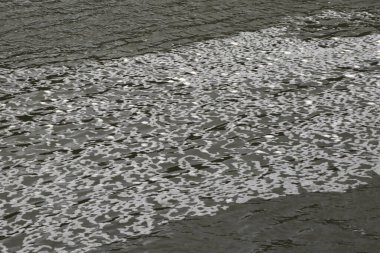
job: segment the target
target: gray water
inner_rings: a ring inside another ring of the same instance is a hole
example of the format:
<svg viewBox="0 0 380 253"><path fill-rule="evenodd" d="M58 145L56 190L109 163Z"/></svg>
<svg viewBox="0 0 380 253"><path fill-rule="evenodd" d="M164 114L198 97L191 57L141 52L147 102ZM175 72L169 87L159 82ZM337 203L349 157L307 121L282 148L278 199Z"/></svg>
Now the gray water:
<svg viewBox="0 0 380 253"><path fill-rule="evenodd" d="M105 3L98 1L14 1L0 4L0 83L0 135L1 197L0 244L3 252L377 252L380 247L379 190L380 159L380 67L379 4L375 1L286 1L198 1L112 1Z"/></svg>

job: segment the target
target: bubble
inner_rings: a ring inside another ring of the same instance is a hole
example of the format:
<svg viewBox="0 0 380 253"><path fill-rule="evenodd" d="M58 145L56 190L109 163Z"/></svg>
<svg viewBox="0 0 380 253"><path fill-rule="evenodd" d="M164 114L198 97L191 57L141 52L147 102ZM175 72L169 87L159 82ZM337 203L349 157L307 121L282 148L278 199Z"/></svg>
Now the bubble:
<svg viewBox="0 0 380 253"><path fill-rule="evenodd" d="M233 201L233 200L229 198L228 200L227 198L225 202L228 203L232 203Z"/></svg>
<svg viewBox="0 0 380 253"><path fill-rule="evenodd" d="M74 242L82 242L77 251L96 251L95 241L104 245L150 233L169 220L179 220L196 215L213 215L234 203L244 203L255 198L274 198L302 192L343 192L363 184L377 172L379 152L373 145L380 137L375 124L378 118L377 102L379 97L378 74L365 64L376 62L377 37L373 35L302 40L284 28L273 27L256 32L242 32L235 36L191 44L163 52L111 60L87 61L68 67L53 65L15 69L11 71L24 77L24 81L17 80L7 73L3 76L14 86L4 92L10 96L0 114L8 127L2 129L2 163L9 168L3 171L9 180L2 180L3 191L15 200L0 207L5 213L22 206L19 216L32 221L26 238L72 237ZM9 218L0 229L1 234L20 235L24 229ZM41 105L41 90L23 91L36 86L53 89L59 99L49 97ZM45 82L48 75L62 76L66 81L52 85ZM71 223L59 227L55 217L69 217ZM353 66L363 66L359 73L348 71ZM39 207L35 214L28 213L36 202ZM159 203L165 204L165 209L159 210ZM23 115L33 115L33 121ZM33 77L33 83L27 80L29 76ZM35 190L43 193L35 196ZM71 248L63 243L65 250ZM355 74L352 79L346 74Z"/></svg>
<svg viewBox="0 0 380 253"><path fill-rule="evenodd" d="M260 154L265 154L267 153L261 150L256 150L255 153Z"/></svg>
<svg viewBox="0 0 380 253"><path fill-rule="evenodd" d="M305 100L305 105L309 105L308 106L313 104L313 101L311 100Z"/></svg>
<svg viewBox="0 0 380 253"><path fill-rule="evenodd" d="M344 74L345 77L350 78L355 78L356 76L356 75L351 73L348 73Z"/></svg>

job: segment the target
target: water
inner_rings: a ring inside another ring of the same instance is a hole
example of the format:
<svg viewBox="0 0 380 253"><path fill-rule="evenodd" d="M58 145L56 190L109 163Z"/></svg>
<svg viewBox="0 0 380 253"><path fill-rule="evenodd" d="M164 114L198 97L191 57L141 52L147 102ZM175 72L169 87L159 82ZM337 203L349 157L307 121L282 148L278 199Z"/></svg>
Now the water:
<svg viewBox="0 0 380 253"><path fill-rule="evenodd" d="M0 56L1 62L0 128L1 202L0 241L3 252L210 252L210 246L217 252L377 252L380 238L377 193L379 182L380 156L379 135L380 59L379 12L377 1L365 1L360 3L295 1L253 3L249 1L211 1L109 2L14 1L1 4L2 35Z"/></svg>
<svg viewBox="0 0 380 253"><path fill-rule="evenodd" d="M199 0L186 1L174 0L141 1L129 0L115 0L106 2L93 0L82 1L74 0L61 1L57 0L13 0L0 2L0 33L2 37L0 43L0 51L1 67L40 65L57 62L59 63L82 59L111 59L148 52L167 50L179 45L207 39L266 28L283 21L283 17L296 16L309 16L325 10L337 10L352 14L358 12L372 13L372 17L368 18L354 15L352 20L328 19L324 23L316 24L312 22L302 31L302 35L315 35L328 34L346 35L378 32L379 26L379 5L377 0L354 1L338 0L305 0L301 1L291 0L282 1L278 0L261 1L241 0L213 0L209 1Z"/></svg>

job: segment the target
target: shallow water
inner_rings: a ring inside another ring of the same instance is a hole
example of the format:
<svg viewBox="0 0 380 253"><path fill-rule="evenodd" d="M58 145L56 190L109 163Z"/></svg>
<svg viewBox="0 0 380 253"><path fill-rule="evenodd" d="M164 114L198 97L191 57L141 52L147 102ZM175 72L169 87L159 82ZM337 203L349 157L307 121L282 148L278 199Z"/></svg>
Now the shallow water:
<svg viewBox="0 0 380 253"><path fill-rule="evenodd" d="M74 35L67 45L56 43L61 37L34 26L41 25L41 16L34 16L42 7L40 1L3 3L7 15L20 15L20 10L30 14L24 23L8 22L8 26L31 27L26 33L9 32L2 43L2 54L0 110L1 202L0 238L4 252L107 252L113 250L144 252L164 252L174 247L158 248L154 235L163 233L177 249L189 233L197 237L197 226L193 219L213 229L205 233L223 233L222 237L209 238L216 245L225 245L214 252L231 252L223 242L228 233L215 227L212 222L222 223L253 212L247 203L258 203L265 206L263 217L254 215L246 227L248 238L256 226L271 228L283 238L293 226L278 230L272 225L274 211L286 204L285 212L294 212L314 201L320 202L313 220L323 216L321 207L340 198L352 201L352 196L358 196L353 204L342 203L343 207L351 208L368 203L362 217L371 217L371 224L380 224L374 210L379 210L379 203L372 199L379 179L380 135L380 87L378 15L375 2L355 6L334 2L339 11L327 8L323 2L311 4L307 1L297 9L293 1L284 9L274 7L274 20L263 14L252 21L257 26L238 25L234 11L240 13L249 2L237 1L224 15L234 17L221 22L210 16L211 26L203 32L203 25L196 26L196 35L189 38L176 19L183 18L186 26L195 22L178 14L184 11L177 2L169 1L161 8L145 3L151 10L172 13L173 19L163 18L152 25L143 18L130 25L150 36L167 25L167 29L157 37L157 44L176 41L184 45L167 50L144 41L139 44L142 50L125 46L113 47L106 31L116 34L115 42L131 39L128 33L118 33L117 29L128 30L109 21L110 30L100 28L96 21L90 42L99 44L94 51L75 36L91 36L85 31ZM250 238L239 252L263 252L297 250L291 242L265 248L259 240ZM371 236L364 236L360 242L366 252L375 252L380 232L371 228ZM352 248L339 241L347 235L341 233L323 251L328 252L346 252ZM52 26L57 31L64 28L72 31L81 23L51 17L62 25ZM194 0L194 8L208 13L220 5ZM70 9L62 9L67 14L82 17L86 11L77 12L79 2L73 1ZM359 212L348 212L356 227L363 223ZM231 236L244 237L240 229L242 222L231 228ZM65 3L53 1L42 8L60 9ZM324 243L322 236L316 247L298 249L319 252ZM26 41L31 36L39 39L31 41L29 50L15 40ZM167 38L166 33L183 31L178 40ZM295 219L310 228L318 227L312 221ZM117 0L106 7L123 12ZM106 11L93 3L87 12ZM329 208L335 218L343 213L340 208ZM199 251L198 244L189 242L189 252ZM325 233L337 233L327 224L321 231ZM53 37L43 45L37 41L48 35ZM49 52L54 45L59 52L53 56ZM301 243L313 245L312 240L304 239ZM142 6L136 4L135 8L147 14ZM239 18L248 18L253 8ZM173 237L160 230L176 232ZM178 226L192 228L178 231ZM62 50L67 46L71 51Z"/></svg>
<svg viewBox="0 0 380 253"><path fill-rule="evenodd" d="M111 59L145 53L171 49L176 46L212 38L231 35L240 32L254 31L276 25L286 17L303 16L310 16L328 10L342 11L347 13L364 12L373 14L371 18L354 15L351 20L339 19L327 19L321 23L309 22L302 32L302 36L317 36L335 34L343 36L366 34L379 31L379 0L350 1L344 0L269 0L265 1L259 0L194 0L190 1L176 0L147 0L143 1L129 0L113 0L109 1L89 0L84 1L72 0L12 0L0 2L0 67L41 65L56 62L70 64L72 60L87 59Z"/></svg>
<svg viewBox="0 0 380 253"><path fill-rule="evenodd" d="M254 199L244 204L233 205L214 216L193 217L180 221L172 222L157 229L153 234L130 240L126 243L116 243L102 247L93 252L106 252L105 248L114 252L152 252L156 253L167 252L182 252L186 253L195 252L236 252L240 253L273 252L289 253L318 252L377 252L380 238L378 225L380 200L378 194L380 181L378 177L365 186L343 194L327 193L308 193L267 200Z"/></svg>

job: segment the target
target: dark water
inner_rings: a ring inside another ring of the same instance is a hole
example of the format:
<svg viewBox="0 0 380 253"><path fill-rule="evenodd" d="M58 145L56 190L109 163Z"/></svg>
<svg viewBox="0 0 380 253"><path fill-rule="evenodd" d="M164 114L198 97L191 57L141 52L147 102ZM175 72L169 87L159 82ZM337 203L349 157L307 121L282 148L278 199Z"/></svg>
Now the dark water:
<svg viewBox="0 0 380 253"><path fill-rule="evenodd" d="M380 182L380 37L379 33L380 13L378 1L197 1L10 1L0 3L0 180L0 244L2 252L380 252L380 206L378 194Z"/></svg>
<svg viewBox="0 0 380 253"><path fill-rule="evenodd" d="M0 32L1 36L0 45L1 66L26 66L68 61L76 59L111 59L171 48L176 45L234 34L241 31L255 31L261 28L269 27L282 22L284 17L295 16L309 16L328 10L340 11L351 14L360 12L371 13L371 17L352 16L352 20L330 19L318 24L311 22L303 32L305 36L336 35L361 35L378 32L379 26L379 4L377 0L354 1L340 0L327 1L323 0L271 0L267 1L235 0L226 1L222 0L198 0L186 1L172 0L142 1L130 0L98 1L94 0L90 1L69 0L65 1L46 0L42 1L34 0L0 1Z"/></svg>
<svg viewBox="0 0 380 253"><path fill-rule="evenodd" d="M234 205L212 217L193 217L161 227L152 235L141 237L130 241L126 244L115 244L100 248L105 251L110 250L114 252L182 252L186 253L195 252L285 252L379 252L379 215L380 199L378 195L380 187L378 178L369 185L343 194L327 193L329 194L312 193L280 198L268 201L262 200L252 200L244 204Z"/></svg>

